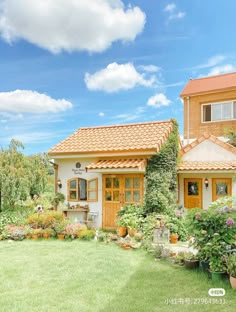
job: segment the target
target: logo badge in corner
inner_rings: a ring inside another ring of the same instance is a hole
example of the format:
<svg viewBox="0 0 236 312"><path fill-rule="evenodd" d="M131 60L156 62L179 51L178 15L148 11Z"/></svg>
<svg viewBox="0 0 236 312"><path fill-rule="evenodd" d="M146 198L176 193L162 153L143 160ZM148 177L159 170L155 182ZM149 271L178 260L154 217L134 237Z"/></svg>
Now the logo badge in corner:
<svg viewBox="0 0 236 312"><path fill-rule="evenodd" d="M208 291L208 295L213 297L217 297L224 296L225 294L225 289L221 288L210 288Z"/></svg>

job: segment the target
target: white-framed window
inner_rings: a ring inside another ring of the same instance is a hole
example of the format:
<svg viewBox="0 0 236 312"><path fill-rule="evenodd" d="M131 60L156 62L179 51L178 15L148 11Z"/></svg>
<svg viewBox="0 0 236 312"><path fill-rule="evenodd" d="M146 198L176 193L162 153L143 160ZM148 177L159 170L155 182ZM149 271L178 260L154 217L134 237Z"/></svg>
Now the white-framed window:
<svg viewBox="0 0 236 312"><path fill-rule="evenodd" d="M202 107L202 122L209 122L224 121L236 119L236 101L226 101L224 102L217 103L203 104Z"/></svg>
<svg viewBox="0 0 236 312"><path fill-rule="evenodd" d="M98 194L97 196L98 190L98 179L96 178L88 180L80 178L72 178L67 181L67 193L68 191L67 199L70 201L97 201L98 199Z"/></svg>

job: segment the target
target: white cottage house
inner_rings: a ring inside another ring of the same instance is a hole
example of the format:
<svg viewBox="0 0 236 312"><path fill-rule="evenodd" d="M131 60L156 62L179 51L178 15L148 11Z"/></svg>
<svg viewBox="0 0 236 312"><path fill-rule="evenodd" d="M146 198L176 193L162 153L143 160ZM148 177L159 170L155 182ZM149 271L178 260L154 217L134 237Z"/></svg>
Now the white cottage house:
<svg viewBox="0 0 236 312"><path fill-rule="evenodd" d="M66 208L64 208L64 212L69 218L84 221L88 218L87 207L89 208L89 214L93 216L95 222L97 227L110 228L114 228L118 211L123 206L130 203L138 204L142 203L144 194L144 176L147 159L158 153L173 129L173 121L155 121L151 122L121 125L97 127L81 128L73 134L49 150L48 155L54 159L55 177L55 182L56 191L62 192L66 198Z"/></svg>

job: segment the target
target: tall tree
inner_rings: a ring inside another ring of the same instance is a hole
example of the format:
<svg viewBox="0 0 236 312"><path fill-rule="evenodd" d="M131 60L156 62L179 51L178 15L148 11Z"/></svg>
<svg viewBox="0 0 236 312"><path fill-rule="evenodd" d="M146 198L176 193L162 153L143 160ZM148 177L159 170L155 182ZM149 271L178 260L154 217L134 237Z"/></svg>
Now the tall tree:
<svg viewBox="0 0 236 312"><path fill-rule="evenodd" d="M40 194L44 189L46 185L47 179L47 166L46 161L43 157L39 155L33 156L25 156L21 151L24 147L22 143L18 141L13 139L10 143L8 149L1 149L0 154L0 189L2 200L4 205L14 209L15 204L18 200L22 200L26 199L29 195L33 193Z"/></svg>

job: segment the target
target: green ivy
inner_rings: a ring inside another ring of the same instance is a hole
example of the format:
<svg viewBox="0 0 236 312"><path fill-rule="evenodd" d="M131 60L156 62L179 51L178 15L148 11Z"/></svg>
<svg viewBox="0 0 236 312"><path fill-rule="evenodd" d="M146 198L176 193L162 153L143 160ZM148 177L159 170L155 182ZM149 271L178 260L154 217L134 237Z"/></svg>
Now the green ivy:
<svg viewBox="0 0 236 312"><path fill-rule="evenodd" d="M156 212L161 213L167 213L171 214L176 206L177 177L177 167L179 151L179 144L178 125L176 121L172 119L173 125L173 130L157 155L153 156L148 162L146 170L145 181L145 209L146 213Z"/></svg>

